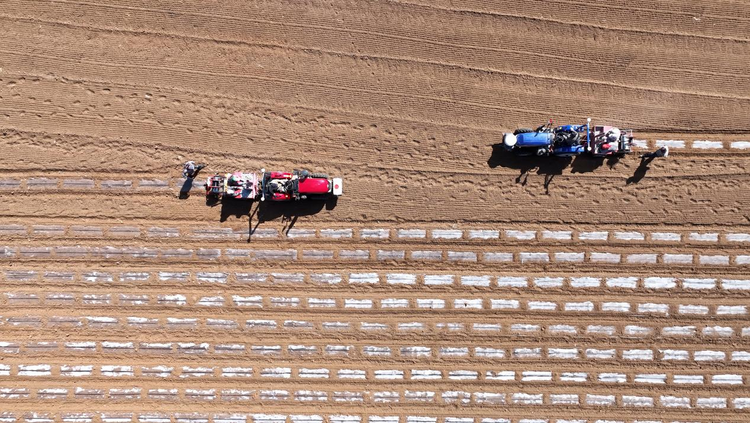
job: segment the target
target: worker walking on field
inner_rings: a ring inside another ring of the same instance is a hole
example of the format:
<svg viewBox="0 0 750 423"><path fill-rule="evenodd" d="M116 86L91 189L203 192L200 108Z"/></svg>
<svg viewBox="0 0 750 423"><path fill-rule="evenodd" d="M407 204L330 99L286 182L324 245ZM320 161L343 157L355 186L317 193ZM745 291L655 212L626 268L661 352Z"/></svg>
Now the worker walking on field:
<svg viewBox="0 0 750 423"><path fill-rule="evenodd" d="M641 159L651 159L658 158L667 157L669 153L669 150L667 146L664 146L653 152L647 153L646 153L640 156Z"/></svg>
<svg viewBox="0 0 750 423"><path fill-rule="evenodd" d="M183 177L189 179L193 179L197 176L201 169L207 166L204 164L196 164L192 161L187 161L183 168Z"/></svg>

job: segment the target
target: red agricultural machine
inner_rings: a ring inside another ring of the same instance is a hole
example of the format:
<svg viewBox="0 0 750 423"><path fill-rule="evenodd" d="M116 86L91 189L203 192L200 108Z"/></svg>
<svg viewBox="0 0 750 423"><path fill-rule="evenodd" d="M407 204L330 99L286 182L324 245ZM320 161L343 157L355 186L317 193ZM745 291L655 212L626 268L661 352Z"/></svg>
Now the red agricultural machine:
<svg viewBox="0 0 750 423"><path fill-rule="evenodd" d="M268 172L262 169L260 173L252 173L238 172L223 174L217 174L208 178L206 185L206 196L212 199L219 200L223 198L231 198L239 200L282 201L311 200L326 200L343 194L342 178L329 178L327 174L313 173L305 170L289 172L272 171Z"/></svg>

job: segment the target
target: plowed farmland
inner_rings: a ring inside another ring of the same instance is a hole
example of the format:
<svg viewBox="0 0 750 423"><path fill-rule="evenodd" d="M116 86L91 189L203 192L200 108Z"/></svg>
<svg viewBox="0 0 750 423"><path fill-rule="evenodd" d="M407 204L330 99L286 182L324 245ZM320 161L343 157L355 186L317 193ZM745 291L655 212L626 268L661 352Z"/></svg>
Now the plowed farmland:
<svg viewBox="0 0 750 423"><path fill-rule="evenodd" d="M750 422L750 172L750 3L729 0L375 1L130 1L0 0L0 422L190 423L381 423ZM493 149L503 132L546 122L581 123L587 118L635 130L637 153L619 160L512 160ZM213 172L305 169L344 177L344 196L337 202L286 205L229 203L207 206L200 181ZM209 163L187 198L180 198L182 165L187 160ZM636 155L667 144L670 156L643 166Z"/></svg>

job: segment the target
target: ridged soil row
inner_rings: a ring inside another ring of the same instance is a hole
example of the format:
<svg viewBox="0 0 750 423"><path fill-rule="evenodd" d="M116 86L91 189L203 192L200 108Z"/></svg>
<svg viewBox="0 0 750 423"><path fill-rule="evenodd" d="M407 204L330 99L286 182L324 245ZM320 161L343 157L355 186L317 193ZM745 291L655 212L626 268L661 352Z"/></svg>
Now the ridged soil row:
<svg viewBox="0 0 750 423"><path fill-rule="evenodd" d="M585 79L597 84L635 86L657 91L676 90L734 97L740 95L732 79L742 78L741 61L729 60L719 72L698 65L713 58L726 60L727 50L721 55L708 48L701 61L685 59L685 46L667 35L661 35L659 47L647 47L661 34L619 33L616 41L605 28L596 36L580 37L580 31L572 30L563 22L544 22L548 29L530 40L534 20L515 15L468 13L407 3L388 6L372 2L365 13L360 4L356 10L345 4L311 6L304 11L278 3L256 8L250 18L186 11L176 13L168 30L156 30L161 24L163 15L158 8L121 8L108 4L82 4L70 5L58 4L33 4L30 13L21 7L8 17L56 25L80 26L91 30L110 31L131 31L156 35L251 45L264 45L313 51L323 54L362 57L369 60L414 61L437 66L459 67L478 72L521 74L553 79ZM562 36L586 45L574 51L558 49L555 41ZM433 22L445 20L468 23L452 26L452 34L434 31ZM530 55L539 58L538 66L532 71L520 64ZM702 43L727 46L732 42L706 38ZM88 10L84 17L73 12L73 8ZM590 16L575 10L567 14L579 17ZM432 20L418 19L419 13L432 15ZM639 49L627 48L628 44L639 45ZM598 50L597 56L582 54ZM398 32L384 31L385 25ZM200 19L201 26L194 26L195 19ZM734 27L743 20L735 18ZM357 27L348 23L357 20ZM631 43L622 43L623 36ZM612 9L606 14L611 19Z"/></svg>
<svg viewBox="0 0 750 423"><path fill-rule="evenodd" d="M45 62L58 67L70 62L70 53L79 51L82 42L86 47L81 56L77 53L78 66L71 77L87 69L95 75L105 72L113 82L112 66L121 68L119 75L129 74L129 79L162 79L160 85L189 87L209 77L220 91L237 93L238 84L247 95L280 100L292 98L311 99L323 106L374 112L386 101L400 114L438 122L460 123L454 117L461 116L463 121L476 122L476 126L490 126L502 116L511 117L531 113L538 120L544 120L550 112L527 106L507 106L498 104L497 99L512 93L516 105L531 105L536 95L525 94L530 91L544 92L549 101L547 107L564 106L569 112L564 116L581 118L588 114L580 104L606 112L613 108L610 98L618 98L617 107L620 120L648 126L648 118L663 117L654 125L675 129L694 126L692 119L706 118L705 126L725 129L733 126L733 120L724 117L733 114L727 107L740 110L747 107L741 98L730 101L707 98L689 99L683 94L637 94L628 89L605 87L589 94L590 84L575 82L551 82L536 80L531 83L520 77L477 76L456 70L445 69L437 70L409 64L377 64L339 57L323 59L317 55L300 52L282 52L272 49L254 48L253 65L234 46L206 46L195 42L188 53L183 44L169 39L144 40L144 36L104 34L94 40L85 40L85 31L71 28L48 30L43 26L32 35L37 45L47 45L51 36L62 31L79 40L75 46L17 54L12 53L11 45L0 46L5 55L17 56L10 61L19 65L30 60L39 65ZM159 45L165 61L160 65L150 65L155 58L138 55L124 55L104 47L115 40L131 46L134 51L142 50L138 45ZM679 116L663 104L672 102L693 104L693 109L702 109L700 114L686 110ZM29 33L27 23L13 22L10 33ZM582 102L571 101L571 93L586 100ZM29 69L15 65L8 69L24 71ZM430 109L430 114L423 113L424 105ZM724 113L713 114L721 106ZM209 61L214 64L206 68L205 61ZM335 72L345 68L347 73ZM221 63L221 72L215 69ZM370 82L362 86L363 79ZM230 91L227 84L235 86Z"/></svg>
<svg viewBox="0 0 750 423"><path fill-rule="evenodd" d="M478 185L474 176L445 178L432 175L411 179L368 176L347 179L346 196L329 211L324 203L309 203L293 205L264 205L264 220L276 220L284 216L300 216L300 221L357 222L404 222L423 221L425 216L432 216L433 222L457 222L488 225L498 223L513 224L530 221L527 213L518 214L517 210L546 210L535 218L538 224L596 224L607 222L623 225L635 222L645 226L676 225L687 223L692 226L713 225L739 226L747 223L743 211L749 195L747 185L730 179L712 181L643 180L642 184L617 186L608 180L582 181L574 175L532 175L525 186L506 181L507 177L492 177ZM234 216L249 215L250 205L232 204L221 207L207 208L199 190L184 201L177 200L177 191L147 192L135 194L84 192L80 193L19 191L1 194L0 215L13 220L27 217L54 219L80 218L129 220L156 219L166 222L178 220L215 222ZM550 183L548 195L544 187L545 179ZM33 210L27 207L31 200L34 204Z"/></svg>

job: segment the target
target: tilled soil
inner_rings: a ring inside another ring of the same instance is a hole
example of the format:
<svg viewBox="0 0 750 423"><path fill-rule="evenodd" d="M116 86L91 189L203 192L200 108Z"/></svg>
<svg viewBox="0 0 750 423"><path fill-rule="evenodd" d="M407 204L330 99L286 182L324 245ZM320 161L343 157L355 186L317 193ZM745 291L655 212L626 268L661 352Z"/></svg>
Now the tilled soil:
<svg viewBox="0 0 750 423"><path fill-rule="evenodd" d="M0 420L33 422L468 423L747 421L750 407L749 224L750 6L731 1L431 1L89 2L0 0L0 263ZM181 163L189 159L210 163L201 176L234 170L307 168L343 177L345 195L335 203L206 205L198 181L187 199L179 199ZM587 118L636 130L637 154L618 160L530 160L510 158L493 148L505 131L546 122L580 122ZM642 165L635 155L664 144L671 147L670 157Z"/></svg>

